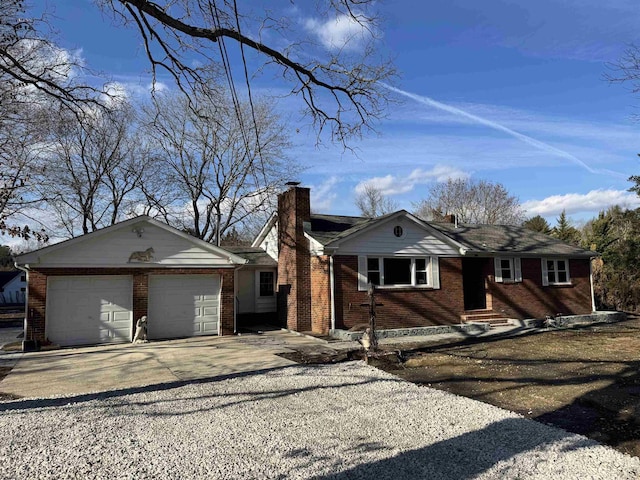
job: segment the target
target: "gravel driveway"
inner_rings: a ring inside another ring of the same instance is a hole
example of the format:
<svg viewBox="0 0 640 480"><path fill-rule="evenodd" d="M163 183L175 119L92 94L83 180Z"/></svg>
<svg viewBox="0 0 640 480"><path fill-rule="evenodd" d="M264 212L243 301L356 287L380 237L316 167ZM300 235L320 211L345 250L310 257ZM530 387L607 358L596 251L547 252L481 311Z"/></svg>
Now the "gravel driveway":
<svg viewBox="0 0 640 480"><path fill-rule="evenodd" d="M264 372L200 382L65 398L0 402L0 478L204 478L418 479L524 478L555 479L634 479L640 477L640 461L577 435L546 426L489 405L409 383L358 362L333 365L287 367Z"/></svg>

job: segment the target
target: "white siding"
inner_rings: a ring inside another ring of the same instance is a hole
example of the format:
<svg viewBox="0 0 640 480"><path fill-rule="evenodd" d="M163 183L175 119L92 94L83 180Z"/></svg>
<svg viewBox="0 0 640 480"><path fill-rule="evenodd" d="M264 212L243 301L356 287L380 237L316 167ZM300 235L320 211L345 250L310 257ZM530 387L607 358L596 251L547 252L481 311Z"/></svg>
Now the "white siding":
<svg viewBox="0 0 640 480"><path fill-rule="evenodd" d="M276 221L273 226L269 231L263 240L258 246L259 247L265 250L268 255L272 258L277 261L278 259L278 224Z"/></svg>
<svg viewBox="0 0 640 480"><path fill-rule="evenodd" d="M338 252L341 255L380 255L389 254L422 256L426 255L447 256L459 256L460 254L458 250L438 238L422 227L407 219L401 219L387 222L340 244ZM396 237L393 230L396 225L402 226L403 232L402 237Z"/></svg>
<svg viewBox="0 0 640 480"><path fill-rule="evenodd" d="M262 268L255 271L255 313L265 313L276 312L277 308L277 304L275 290L275 283L277 279L276 273L275 269L266 269ZM260 272L264 272L269 271L274 273L274 294L270 296L260 296Z"/></svg>
<svg viewBox="0 0 640 480"><path fill-rule="evenodd" d="M181 266L185 265L196 266L200 265L213 266L229 266L228 260L196 245L187 239L150 224L143 223L144 231L140 237L132 231L132 227L125 227L94 238L89 237L66 248L60 248L42 256L39 263L43 266L53 266L57 265L74 266L142 266L146 265ZM153 259L149 262L128 262L131 252L144 251L149 248L154 248Z"/></svg>
<svg viewBox="0 0 640 480"><path fill-rule="evenodd" d="M324 255L324 246L319 242L310 236L306 234L305 233L305 237L309 240L310 244L310 254L313 256L317 256Z"/></svg>
<svg viewBox="0 0 640 480"><path fill-rule="evenodd" d="M237 278L238 282L237 286L238 310L238 314L251 313L255 313L255 271L252 269L248 269L240 269L237 273Z"/></svg>

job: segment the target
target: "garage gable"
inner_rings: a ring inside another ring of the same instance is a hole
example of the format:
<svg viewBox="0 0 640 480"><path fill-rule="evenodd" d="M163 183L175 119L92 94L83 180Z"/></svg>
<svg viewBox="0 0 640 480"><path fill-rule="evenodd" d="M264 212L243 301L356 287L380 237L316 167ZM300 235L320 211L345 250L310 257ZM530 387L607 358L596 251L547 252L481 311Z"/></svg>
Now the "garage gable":
<svg viewBox="0 0 640 480"><path fill-rule="evenodd" d="M18 263L42 267L156 267L160 266L173 267L210 267L221 268L244 264L245 260L223 249L210 244L148 217L142 216L119 223L110 227L33 252L18 257Z"/></svg>

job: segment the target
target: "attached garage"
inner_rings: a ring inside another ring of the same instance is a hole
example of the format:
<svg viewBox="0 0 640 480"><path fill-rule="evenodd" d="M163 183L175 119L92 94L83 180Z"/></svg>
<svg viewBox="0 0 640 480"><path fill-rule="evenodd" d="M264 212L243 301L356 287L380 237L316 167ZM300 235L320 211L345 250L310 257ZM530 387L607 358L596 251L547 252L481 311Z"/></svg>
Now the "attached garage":
<svg viewBox="0 0 640 480"><path fill-rule="evenodd" d="M174 338L218 334L219 326L220 293L221 287L220 275L150 275L148 289L148 333L150 339Z"/></svg>
<svg viewBox="0 0 640 480"><path fill-rule="evenodd" d="M165 339L207 335L227 335L236 332L236 269L247 264L248 260L148 217L140 216L100 230L22 255L17 259L17 263L27 274L28 289L24 340L66 346L131 342L137 320L147 316L149 339Z"/></svg>
<svg viewBox="0 0 640 480"><path fill-rule="evenodd" d="M64 346L104 343L119 343L131 340L133 315L132 276L50 276L48 280L48 302L46 312L46 334L51 342Z"/></svg>

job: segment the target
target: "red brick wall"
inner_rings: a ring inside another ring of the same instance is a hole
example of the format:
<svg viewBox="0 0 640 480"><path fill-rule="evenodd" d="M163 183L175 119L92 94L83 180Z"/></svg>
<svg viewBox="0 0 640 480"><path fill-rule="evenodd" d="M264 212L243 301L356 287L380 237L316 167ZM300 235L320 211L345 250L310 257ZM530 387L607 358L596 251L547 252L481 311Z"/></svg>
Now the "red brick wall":
<svg viewBox="0 0 640 480"><path fill-rule="evenodd" d="M304 235L304 222L310 221L310 189L295 187L283 193L278 198L278 245L279 249L278 268L278 312L282 323L286 324L287 328L298 331L308 331L312 329L311 314L311 271L309 247L309 242Z"/></svg>
<svg viewBox="0 0 640 480"><path fill-rule="evenodd" d="M46 295L47 276L82 275L133 275L133 316L132 333L137 319L147 314L148 302L148 275L173 275L177 274L200 275L221 274L222 289L220 301L220 334L225 335L233 334L235 299L234 290L234 269L189 268L50 268L43 268L39 269L32 269L29 273L27 312L28 327L27 338L33 333L35 339L41 342L45 341Z"/></svg>
<svg viewBox="0 0 640 480"><path fill-rule="evenodd" d="M312 300L311 307L312 331L316 333L326 334L329 332L331 319L330 296L330 269L329 256L311 256L311 296Z"/></svg>
<svg viewBox="0 0 640 480"><path fill-rule="evenodd" d="M572 285L566 286L542 286L542 268L540 258L521 258L523 282L519 283L495 283L492 276L488 283L492 301L493 311L502 313L508 317L520 319L529 318L542 318L546 315L565 314L584 314L592 312L589 260L569 260L569 269Z"/></svg>
<svg viewBox="0 0 640 480"><path fill-rule="evenodd" d="M487 262L488 292L491 296L488 307L513 319L541 318L548 314L582 314L591 312L589 260L570 260L571 286L542 286L541 259L521 259L522 263L523 283L499 284L493 281L493 262ZM382 328L397 328L461 323L460 317L464 312L464 299L462 279L462 258L441 258L439 262L441 288L437 290L401 289L380 289L376 291L376 303L383 303L377 310L377 327ZM356 325L368 323L368 306L368 297L365 291L358 291L358 268L356 256L335 256L334 263L336 290L336 328L348 329Z"/></svg>
<svg viewBox="0 0 640 480"><path fill-rule="evenodd" d="M429 290L411 288L403 289L380 289L376 291L376 302L384 305L377 308L377 326L384 329L459 323L464 309L460 258L441 258L439 264L441 289ZM358 291L358 264L356 256L334 256L334 266L336 289L336 328L348 329L359 324L368 323L368 307L360 304L368 304L367 292Z"/></svg>

